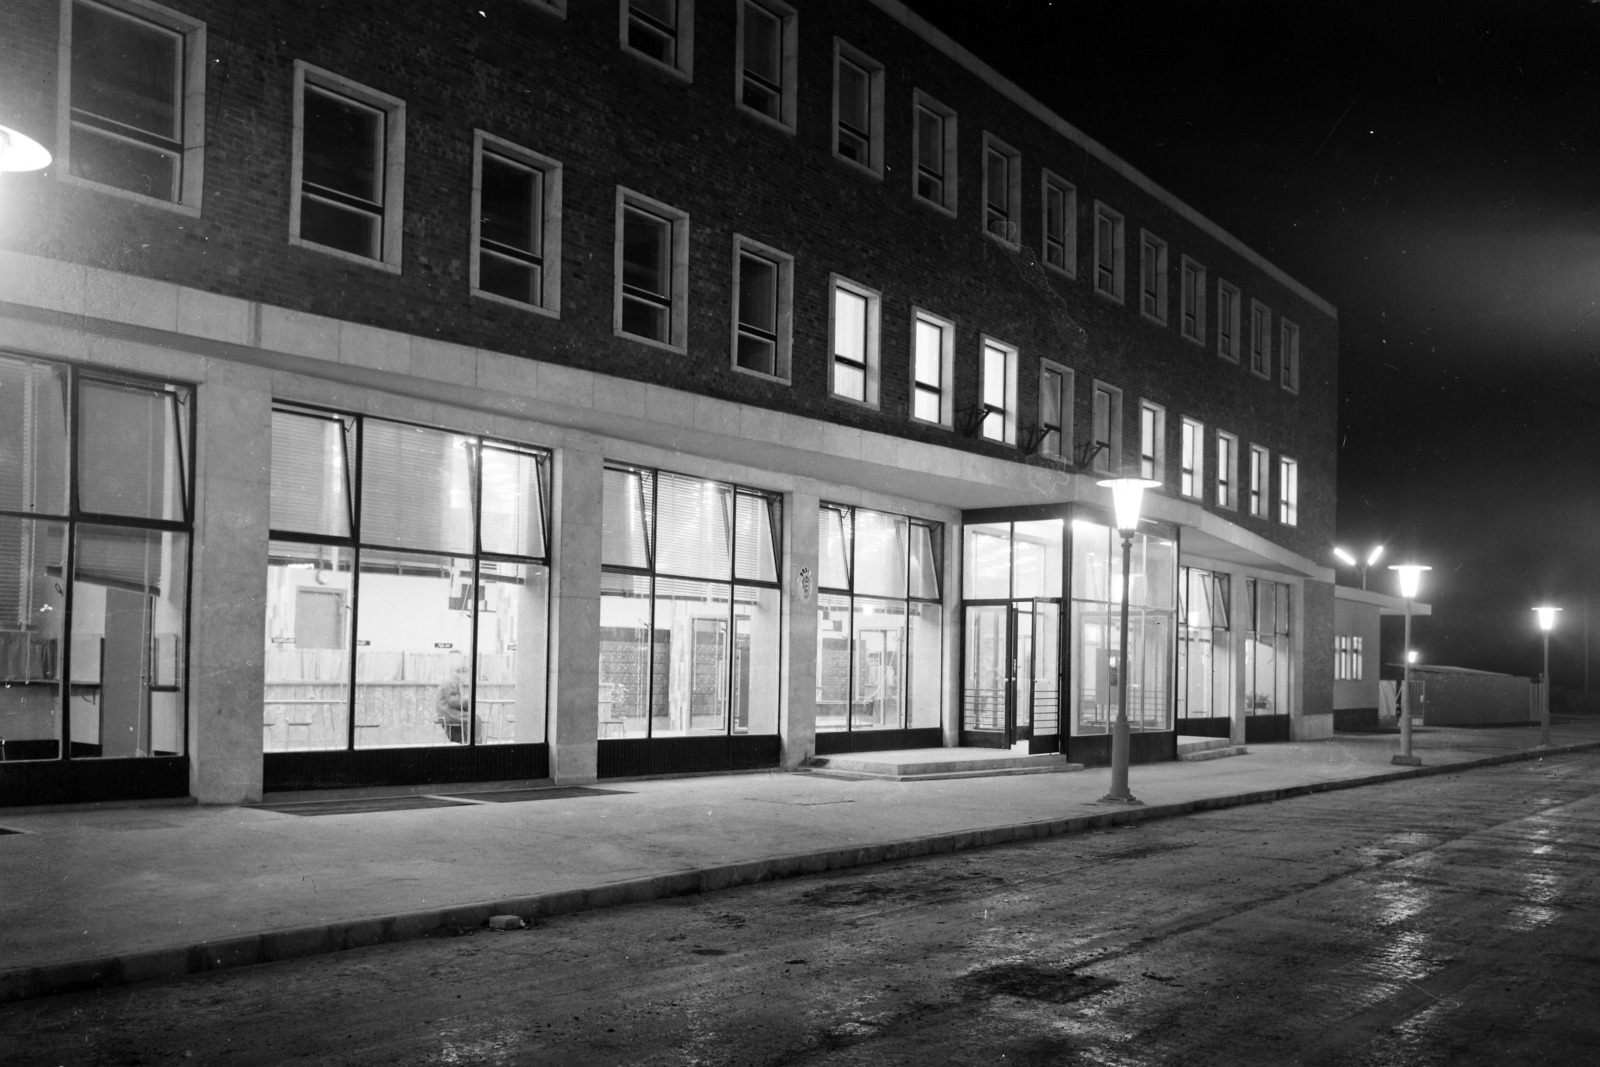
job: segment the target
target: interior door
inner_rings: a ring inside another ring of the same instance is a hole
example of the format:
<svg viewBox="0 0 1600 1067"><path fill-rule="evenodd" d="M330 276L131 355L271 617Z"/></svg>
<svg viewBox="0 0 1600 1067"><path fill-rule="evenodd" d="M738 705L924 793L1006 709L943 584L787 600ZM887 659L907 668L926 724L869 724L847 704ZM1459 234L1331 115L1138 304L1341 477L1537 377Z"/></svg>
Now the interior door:
<svg viewBox="0 0 1600 1067"><path fill-rule="evenodd" d="M1012 656L1010 628L1010 606L1005 604L967 605L965 612L961 745L1004 747L1008 745L1007 730L1010 697Z"/></svg>

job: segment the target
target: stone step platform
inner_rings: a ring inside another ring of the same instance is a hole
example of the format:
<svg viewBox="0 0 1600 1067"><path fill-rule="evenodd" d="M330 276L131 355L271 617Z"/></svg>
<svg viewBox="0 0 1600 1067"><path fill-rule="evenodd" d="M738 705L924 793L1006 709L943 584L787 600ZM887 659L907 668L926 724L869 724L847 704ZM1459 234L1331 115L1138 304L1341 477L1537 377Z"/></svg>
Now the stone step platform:
<svg viewBox="0 0 1600 1067"><path fill-rule="evenodd" d="M1240 745L1233 745L1230 739L1226 738L1179 735L1177 739L1177 752L1179 761L1201 761L1247 754L1247 747Z"/></svg>
<svg viewBox="0 0 1600 1067"><path fill-rule="evenodd" d="M994 748L928 748L921 749L839 754L815 757L807 761L807 767L819 777L911 781L1049 773L1082 770L1082 765L1068 763L1062 753L1025 754Z"/></svg>

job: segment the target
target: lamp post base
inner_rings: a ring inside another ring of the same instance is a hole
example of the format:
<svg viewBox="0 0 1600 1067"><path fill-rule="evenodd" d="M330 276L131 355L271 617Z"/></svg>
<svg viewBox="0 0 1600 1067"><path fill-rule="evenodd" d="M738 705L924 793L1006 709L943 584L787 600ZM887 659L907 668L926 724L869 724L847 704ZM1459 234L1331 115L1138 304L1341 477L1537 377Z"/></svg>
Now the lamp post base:
<svg viewBox="0 0 1600 1067"><path fill-rule="evenodd" d="M1420 756L1407 754L1395 754L1392 758L1391 762L1395 765L1412 766L1422 766L1422 761Z"/></svg>
<svg viewBox="0 0 1600 1067"><path fill-rule="evenodd" d="M1144 802L1130 795L1124 796L1117 796L1112 794L1108 794L1099 799L1098 803L1117 804L1132 806L1143 806Z"/></svg>

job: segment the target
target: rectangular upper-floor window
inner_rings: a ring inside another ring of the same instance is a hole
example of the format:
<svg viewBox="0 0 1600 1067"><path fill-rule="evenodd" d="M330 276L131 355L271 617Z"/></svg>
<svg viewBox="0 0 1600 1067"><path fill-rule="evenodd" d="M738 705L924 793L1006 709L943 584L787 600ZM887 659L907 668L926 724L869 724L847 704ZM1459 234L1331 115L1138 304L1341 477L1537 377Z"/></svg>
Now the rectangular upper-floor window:
<svg viewBox="0 0 1600 1067"><path fill-rule="evenodd" d="M1361 681L1364 677L1363 637L1359 636L1351 636L1349 640L1350 644L1350 667L1348 680Z"/></svg>
<svg viewBox="0 0 1600 1067"><path fill-rule="evenodd" d="M734 235L734 274L732 364L735 369L787 381L790 377L793 310L793 257L749 238Z"/></svg>
<svg viewBox="0 0 1600 1067"><path fill-rule="evenodd" d="M797 16L793 8L777 0L739 0L738 13L735 100L740 108L792 132L796 124L797 35Z"/></svg>
<svg viewBox="0 0 1600 1067"><path fill-rule="evenodd" d="M1073 370L1051 360L1040 360L1038 435L1038 450L1040 454L1061 458L1070 458L1072 440Z"/></svg>
<svg viewBox="0 0 1600 1067"><path fill-rule="evenodd" d="M290 241L295 243L399 273L401 266L405 104L400 100L297 60L295 67L294 126L291 184Z"/></svg>
<svg viewBox="0 0 1600 1067"><path fill-rule="evenodd" d="M913 308L912 337L912 418L950 428L953 421L953 391L951 387L955 330L953 322Z"/></svg>
<svg viewBox="0 0 1600 1067"><path fill-rule="evenodd" d="M205 24L161 5L135 0L62 0L58 90L57 173L65 180L198 215L203 191L205 88Z"/></svg>
<svg viewBox="0 0 1600 1067"><path fill-rule="evenodd" d="M694 0L619 0L620 14L620 38L623 49L642 57L687 81L693 78Z"/></svg>
<svg viewBox="0 0 1600 1067"><path fill-rule="evenodd" d="M474 132L474 160L470 282L472 296L507 302L559 317L560 299L561 163L480 130Z"/></svg>
<svg viewBox="0 0 1600 1067"><path fill-rule="evenodd" d="M1268 450L1259 446L1250 445L1248 481L1248 512L1252 517L1266 518L1269 497L1270 459Z"/></svg>
<svg viewBox="0 0 1600 1067"><path fill-rule="evenodd" d="M830 323L831 349L830 372L830 395L874 407L879 403L880 370L879 349L881 306L881 293L835 275L831 278Z"/></svg>
<svg viewBox="0 0 1600 1067"><path fill-rule="evenodd" d="M913 195L918 199L954 215L957 210L957 118L955 112L919 90L913 91Z"/></svg>
<svg viewBox="0 0 1600 1067"><path fill-rule="evenodd" d="M1095 471L1102 473L1120 472L1122 461L1122 395L1121 390L1097 381L1093 385L1092 431L1090 467Z"/></svg>
<svg viewBox="0 0 1600 1067"><path fill-rule="evenodd" d="M1180 493L1184 496L1197 499L1202 497L1204 482L1204 426L1191 418L1183 418L1181 424L1180 457Z"/></svg>
<svg viewBox="0 0 1600 1067"><path fill-rule="evenodd" d="M1161 406L1148 401L1140 401L1140 477L1165 482L1165 410Z"/></svg>
<svg viewBox="0 0 1600 1067"><path fill-rule="evenodd" d="M1252 373L1262 378L1271 378L1271 310L1257 300L1252 300L1250 308L1249 368Z"/></svg>
<svg viewBox="0 0 1600 1067"><path fill-rule="evenodd" d="M1164 325L1167 320L1168 290L1168 250L1167 243L1147 231L1141 231L1140 309L1143 316Z"/></svg>
<svg viewBox="0 0 1600 1067"><path fill-rule="evenodd" d="M687 317L688 216L685 212L618 186L616 202L616 236L614 246L614 332L619 335L683 351L687 344Z"/></svg>
<svg viewBox="0 0 1600 1067"><path fill-rule="evenodd" d="M1300 380L1300 328L1288 319L1280 318L1279 360L1280 374L1280 383L1282 388L1292 393L1298 393Z"/></svg>
<svg viewBox="0 0 1600 1067"><path fill-rule="evenodd" d="M1238 505L1237 490L1237 470L1239 451L1238 437L1218 429L1216 436L1216 506L1220 508L1236 509Z"/></svg>
<svg viewBox="0 0 1600 1067"><path fill-rule="evenodd" d="M1183 337L1201 345L1205 344L1206 324L1206 268L1184 255L1181 260L1180 291L1180 332Z"/></svg>
<svg viewBox="0 0 1600 1067"><path fill-rule="evenodd" d="M833 148L835 156L880 177L883 173L884 67L845 42L836 38L834 51Z"/></svg>
<svg viewBox="0 0 1600 1067"><path fill-rule="evenodd" d="M1217 294L1217 351L1219 356L1233 363L1240 362L1241 346L1241 298L1239 289L1230 283L1219 279Z"/></svg>
<svg viewBox="0 0 1600 1067"><path fill-rule="evenodd" d="M1095 207L1094 263L1094 286L1097 293L1119 302L1124 300L1124 220L1122 215L1096 200Z"/></svg>
<svg viewBox="0 0 1600 1067"><path fill-rule="evenodd" d="M1278 492L1278 521L1283 524L1293 526L1298 524L1298 466L1297 461L1280 456L1279 463Z"/></svg>
<svg viewBox="0 0 1600 1067"><path fill-rule="evenodd" d="M984 165L983 170L984 228L989 235L1009 245L1020 245L1021 168L1020 157L1016 150L986 132L983 138Z"/></svg>
<svg viewBox="0 0 1600 1067"><path fill-rule="evenodd" d="M1076 235L1077 212L1075 187L1046 169L1042 173L1041 186L1042 258L1046 267L1070 277L1076 277Z"/></svg>
<svg viewBox="0 0 1600 1067"><path fill-rule="evenodd" d="M980 434L985 439L1015 446L1017 439L1018 350L1014 347L986 337L982 341L980 372L980 392L982 411Z"/></svg>

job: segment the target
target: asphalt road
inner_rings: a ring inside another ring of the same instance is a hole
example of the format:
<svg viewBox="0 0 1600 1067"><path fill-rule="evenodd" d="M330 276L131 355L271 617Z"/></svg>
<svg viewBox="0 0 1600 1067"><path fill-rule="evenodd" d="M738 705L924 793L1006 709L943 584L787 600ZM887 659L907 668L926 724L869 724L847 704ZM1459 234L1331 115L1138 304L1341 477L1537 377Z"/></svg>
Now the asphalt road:
<svg viewBox="0 0 1600 1067"><path fill-rule="evenodd" d="M1600 755L1586 754L1430 778L558 919L518 932L476 931L199 977L0 1006L0 1062L12 1067L85 1064L638 1065L970 1064L1067 1065L1435 1065L1600 1064Z"/></svg>

